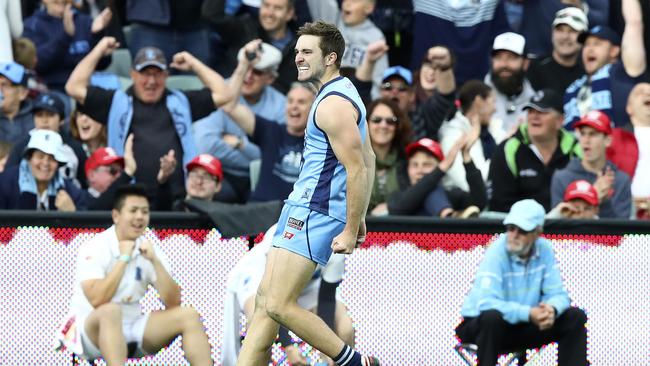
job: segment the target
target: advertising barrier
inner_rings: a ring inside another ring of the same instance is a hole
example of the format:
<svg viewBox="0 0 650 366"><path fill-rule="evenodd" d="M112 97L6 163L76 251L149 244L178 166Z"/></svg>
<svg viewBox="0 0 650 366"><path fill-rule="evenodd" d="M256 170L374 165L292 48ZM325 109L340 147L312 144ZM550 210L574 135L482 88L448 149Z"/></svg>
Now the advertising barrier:
<svg viewBox="0 0 650 366"><path fill-rule="evenodd" d="M487 245L497 237L498 224L484 226L482 234L476 228L454 233L444 232L449 225L419 231L385 232L377 231L381 223L374 222L366 244L347 259L345 276L339 290L348 308L356 330L356 347L361 351L377 355L384 365L465 365L452 348L457 344L453 329L460 321L460 308ZM650 234L600 235L548 233L547 237L552 240L561 272L573 304L585 310L588 316L588 355L592 365L647 365L650 355L647 338L650 333L650 249ZM66 314L73 289L76 255L80 245L102 229L98 225L82 227L48 227L28 226L0 228L0 340L0 365L71 365L71 353L53 351L54 334ZM195 229L150 229L146 235L158 242L171 262L174 277L182 287L182 302L195 307L202 315L213 349L213 358L219 361L226 276L249 247L249 240L243 237L223 238L217 230L206 228ZM130 364L184 365L180 341L176 341L157 355ZM556 365L557 346L552 344L542 349L534 365ZM141 303L143 311L160 310L161 304L152 290Z"/></svg>

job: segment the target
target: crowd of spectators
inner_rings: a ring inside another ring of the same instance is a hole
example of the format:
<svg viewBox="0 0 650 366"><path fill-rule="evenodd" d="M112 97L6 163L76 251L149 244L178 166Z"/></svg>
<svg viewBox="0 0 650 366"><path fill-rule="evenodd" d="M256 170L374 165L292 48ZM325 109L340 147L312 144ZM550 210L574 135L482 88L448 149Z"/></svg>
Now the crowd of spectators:
<svg viewBox="0 0 650 366"><path fill-rule="evenodd" d="M376 157L376 174L367 213L372 216L401 215L460 218L506 216L507 232L488 252L483 267L492 271L497 260L511 267L532 260L550 270L554 268L550 246L539 237L546 218L585 219L650 219L650 143L650 87L648 60L650 2L639 0L182 0L0 0L0 209L56 211L111 210L120 187L134 183L143 184L152 210L192 211L194 201L248 205L284 200L301 170L305 131L319 86L296 81L295 49L297 28L308 21L322 19L337 25L346 41L340 73L352 81L366 105L369 140ZM586 350L585 315L570 307L566 291L558 291L550 303L537 306L540 289L530 288L518 311L497 306L489 312L477 305L487 286L474 288L463 308L464 321L457 331L461 339L481 344L482 358L491 359L496 350L485 346L477 325L504 326L528 320L542 331L556 324L579 323L568 328L579 333L562 338L560 360L567 359L567 349ZM554 289L562 287L557 272L552 272ZM526 276L541 277L543 272L522 270ZM508 278L521 278L517 268ZM510 247L519 242L525 250Z"/></svg>
<svg viewBox="0 0 650 366"><path fill-rule="evenodd" d="M118 1L82 0L0 1L0 171L0 182L7 188L0 203L1 209L73 210L108 209L118 184L145 183L153 210L187 210L187 198L238 204L285 199L300 171L304 131L317 87L298 82L294 56L297 28L307 21L322 19L337 25L346 41L341 70L355 84L367 106L370 141L377 157L377 171L368 214L449 217L476 217L508 212L514 202L532 197L553 217L582 217L647 218L650 199L650 149L650 86L647 69L648 19L650 7L641 0L456 1L446 0L257 0ZM167 82L180 77L204 88L175 87ZM125 53L131 66L128 74L117 70Z"/></svg>

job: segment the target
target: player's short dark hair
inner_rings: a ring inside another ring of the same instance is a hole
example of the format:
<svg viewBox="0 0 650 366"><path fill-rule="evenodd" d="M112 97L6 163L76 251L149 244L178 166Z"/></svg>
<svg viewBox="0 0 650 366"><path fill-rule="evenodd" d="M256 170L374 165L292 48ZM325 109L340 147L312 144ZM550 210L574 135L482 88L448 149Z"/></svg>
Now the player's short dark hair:
<svg viewBox="0 0 650 366"><path fill-rule="evenodd" d="M459 91L458 98L460 105L461 110L464 115L469 109L470 109L475 98L478 96L485 99L489 96L492 89L488 85L483 82L479 80L469 80L463 84Z"/></svg>
<svg viewBox="0 0 650 366"><path fill-rule="evenodd" d="M116 191L114 200L113 209L120 211L124 205L127 197L131 196L135 196L142 197L146 199L148 198L146 188L143 184L129 184L120 186Z"/></svg>
<svg viewBox="0 0 650 366"><path fill-rule="evenodd" d="M315 21L317 22L306 23L301 27L299 29L297 35L299 37L303 35L311 35L319 37L319 46L324 56L325 56L333 52L338 56L335 62L336 67L340 68L343 55L345 48L345 41L341 33L335 25L322 21Z"/></svg>

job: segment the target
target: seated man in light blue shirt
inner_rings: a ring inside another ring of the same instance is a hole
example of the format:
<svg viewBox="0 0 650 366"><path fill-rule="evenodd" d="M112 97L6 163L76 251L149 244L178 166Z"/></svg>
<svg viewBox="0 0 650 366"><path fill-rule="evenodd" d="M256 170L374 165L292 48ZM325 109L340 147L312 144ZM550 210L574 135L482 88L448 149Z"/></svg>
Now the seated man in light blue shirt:
<svg viewBox="0 0 650 366"><path fill-rule="evenodd" d="M508 350L535 348L553 342L558 342L558 362L560 366L567 365L577 366L588 365L586 354L587 336L585 325L587 318L583 310L570 306L570 300L559 271L551 243L540 236L543 227L545 212L543 207L531 198L516 202L503 222L508 232L501 236L488 248L480 265L472 288L461 309L463 321L455 330L462 343L475 343L478 347L479 365L496 365L498 354Z"/></svg>

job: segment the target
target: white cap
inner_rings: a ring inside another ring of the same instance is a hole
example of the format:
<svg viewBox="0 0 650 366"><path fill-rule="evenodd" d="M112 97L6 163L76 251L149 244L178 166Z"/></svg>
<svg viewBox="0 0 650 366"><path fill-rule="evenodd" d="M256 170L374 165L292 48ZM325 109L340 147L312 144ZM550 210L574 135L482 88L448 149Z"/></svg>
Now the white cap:
<svg viewBox="0 0 650 366"><path fill-rule="evenodd" d="M566 7L556 12L554 22L553 20L552 26L555 27L561 24L565 24L569 26L578 32L583 32L588 30L588 20L584 12L580 8L574 7Z"/></svg>
<svg viewBox="0 0 650 366"><path fill-rule="evenodd" d="M25 153L33 149L36 149L45 153L53 156L55 160L61 163L66 163L68 160L64 150L64 145L61 136L56 132L48 130L36 129L30 131L30 139L24 151Z"/></svg>
<svg viewBox="0 0 650 366"><path fill-rule="evenodd" d="M525 38L521 35L516 33L510 32L499 34L494 40L492 53L494 54L497 51L502 50L506 50L514 53L520 56L524 56Z"/></svg>
<svg viewBox="0 0 650 366"><path fill-rule="evenodd" d="M261 43L261 56L260 60L254 67L255 69L263 71L268 71L277 72L279 65L282 60L282 54L280 50L273 46L267 43ZM237 57L239 59L243 58L244 48L242 47L239 51Z"/></svg>

